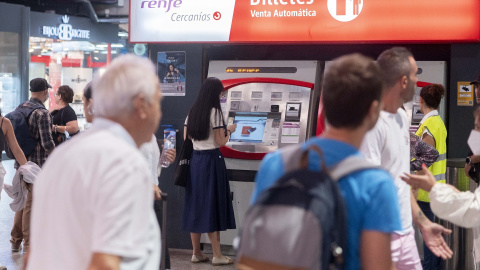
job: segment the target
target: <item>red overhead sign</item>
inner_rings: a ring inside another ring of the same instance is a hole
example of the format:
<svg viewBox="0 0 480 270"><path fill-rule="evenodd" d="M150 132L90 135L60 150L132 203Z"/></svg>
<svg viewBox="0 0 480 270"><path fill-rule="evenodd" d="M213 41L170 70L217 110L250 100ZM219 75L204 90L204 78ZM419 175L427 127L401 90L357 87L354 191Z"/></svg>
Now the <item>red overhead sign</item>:
<svg viewBox="0 0 480 270"><path fill-rule="evenodd" d="M130 0L130 42L233 42L237 43L248 42L407 42L475 42L480 40L480 0L311 0L169 0L150 1Z"/></svg>

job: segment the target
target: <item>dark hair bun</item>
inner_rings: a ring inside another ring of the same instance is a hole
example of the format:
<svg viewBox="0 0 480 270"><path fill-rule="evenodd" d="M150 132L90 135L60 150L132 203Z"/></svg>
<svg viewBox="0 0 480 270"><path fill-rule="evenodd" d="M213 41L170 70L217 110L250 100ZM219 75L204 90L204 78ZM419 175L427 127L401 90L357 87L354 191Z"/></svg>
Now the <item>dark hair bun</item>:
<svg viewBox="0 0 480 270"><path fill-rule="evenodd" d="M442 98L445 94L445 89L442 85L438 84L432 84L426 86L421 89L420 96L424 100L426 105L431 108L436 109L439 107Z"/></svg>

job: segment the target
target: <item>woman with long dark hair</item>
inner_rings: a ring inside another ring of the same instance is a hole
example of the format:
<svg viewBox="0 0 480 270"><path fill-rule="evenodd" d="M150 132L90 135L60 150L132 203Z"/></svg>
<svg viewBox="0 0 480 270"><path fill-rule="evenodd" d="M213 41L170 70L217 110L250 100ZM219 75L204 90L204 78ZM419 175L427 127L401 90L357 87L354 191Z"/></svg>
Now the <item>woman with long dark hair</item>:
<svg viewBox="0 0 480 270"><path fill-rule="evenodd" d="M200 248L200 238L202 233L207 233L212 245L213 253L212 265L232 264L233 260L223 255L220 249L220 232L229 229L235 229L235 220L224 158L219 149L228 142L231 134L236 128L236 124L226 127L220 104L220 96L224 88L220 80L216 78L207 78L202 85L199 94L188 115L185 124L185 137L188 136L192 141L194 150L190 163L191 176L185 187L185 204L182 222L182 229L190 232L193 248L192 263L208 261L208 257L203 254Z"/></svg>

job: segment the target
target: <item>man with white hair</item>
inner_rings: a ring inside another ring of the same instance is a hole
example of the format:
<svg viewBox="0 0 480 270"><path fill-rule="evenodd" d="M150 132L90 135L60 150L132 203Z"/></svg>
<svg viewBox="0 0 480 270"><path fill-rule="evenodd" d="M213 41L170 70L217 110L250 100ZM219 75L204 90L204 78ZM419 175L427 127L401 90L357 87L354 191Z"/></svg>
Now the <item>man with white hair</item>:
<svg viewBox="0 0 480 270"><path fill-rule="evenodd" d="M61 146L49 157L37 179L32 214L32 236L28 262L26 269L67 269L71 270L116 269L158 269L160 260L160 236L159 229L152 206L153 198L152 188L146 162L138 149L140 145L149 141L161 118L160 104L161 98L160 84L153 65L150 60L131 55L124 55L115 59L101 77L97 77L93 83L93 94L95 117L92 127L87 131Z"/></svg>

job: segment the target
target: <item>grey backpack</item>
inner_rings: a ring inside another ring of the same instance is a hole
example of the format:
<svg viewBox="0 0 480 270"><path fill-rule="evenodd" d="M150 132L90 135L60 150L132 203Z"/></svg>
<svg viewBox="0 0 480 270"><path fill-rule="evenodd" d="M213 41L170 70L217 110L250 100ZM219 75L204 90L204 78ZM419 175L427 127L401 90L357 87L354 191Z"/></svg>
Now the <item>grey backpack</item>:
<svg viewBox="0 0 480 270"><path fill-rule="evenodd" d="M322 152L318 147L313 145L305 150L300 146L294 146L283 148L281 154L285 169L285 174L271 187L262 192L255 203L250 207L246 214L237 239L238 247L236 258L236 265L238 269L286 270L309 269L344 269L344 257L347 246L347 233L346 210L342 197L337 186L336 180L354 172L367 169L378 168L359 156L351 156L347 158L330 168L326 168ZM315 151L321 156L322 171L313 171L308 169L308 151Z"/></svg>

